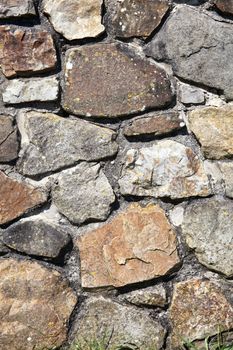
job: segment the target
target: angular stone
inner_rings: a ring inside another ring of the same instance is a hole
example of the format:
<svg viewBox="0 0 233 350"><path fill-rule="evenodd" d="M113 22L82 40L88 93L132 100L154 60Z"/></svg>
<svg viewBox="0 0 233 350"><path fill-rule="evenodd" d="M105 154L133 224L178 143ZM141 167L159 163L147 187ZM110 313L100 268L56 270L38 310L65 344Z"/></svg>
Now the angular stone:
<svg viewBox="0 0 233 350"><path fill-rule="evenodd" d="M159 197L184 198L194 196L208 196L211 192L208 178L204 171L203 163L191 149L178 142L171 140L162 140L150 147L146 147L139 149L131 149L127 152L121 176L119 180L120 190L123 195L148 196Z"/></svg>
<svg viewBox="0 0 233 350"><path fill-rule="evenodd" d="M105 28L101 23L101 18L102 6L103 0L79 0L77 3L77 0L43 0L43 11L48 15L53 26L55 30L63 35L67 40L81 39L89 37L95 37L104 32Z"/></svg>
<svg viewBox="0 0 233 350"><path fill-rule="evenodd" d="M221 171L225 185L225 187L226 195L231 198L233 198L233 162L220 162L219 165L219 167Z"/></svg>
<svg viewBox="0 0 233 350"><path fill-rule="evenodd" d="M229 105L226 105L222 107L208 107L191 111L188 116L189 126L190 129L195 135L201 144L203 152L207 158L215 159L219 159L233 156L233 106Z"/></svg>
<svg viewBox="0 0 233 350"><path fill-rule="evenodd" d="M156 306L163 307L165 306L167 302L166 295L166 291L163 285L158 285L138 290L137 290L121 295L120 298L121 300L125 300L132 304L139 306Z"/></svg>
<svg viewBox="0 0 233 350"><path fill-rule="evenodd" d="M106 24L108 30L111 34L121 38L140 37L148 37L152 32L156 28L157 28L169 8L169 0L157 0L153 1L147 0L124 0L120 1L116 0L107 0L106 5L107 7Z"/></svg>
<svg viewBox="0 0 233 350"><path fill-rule="evenodd" d="M137 204L132 204L124 211L120 213L109 222L98 228L84 234L77 242L80 253L82 286L85 288L94 288L112 286L119 287L160 277L170 273L179 263L179 259L176 247L176 235L167 219L164 211L157 205L149 205L144 208Z"/></svg>
<svg viewBox="0 0 233 350"><path fill-rule="evenodd" d="M191 86L187 84L180 84L179 87L179 93L180 101L185 104L189 105L190 104L203 104L205 101L205 96L204 91L195 87Z"/></svg>
<svg viewBox="0 0 233 350"><path fill-rule="evenodd" d="M29 210L45 202L47 197L41 190L33 187L25 183L14 180L9 177L7 177L4 173L0 171L0 224L3 224L9 222L18 217Z"/></svg>
<svg viewBox="0 0 233 350"><path fill-rule="evenodd" d="M31 29L22 27L10 26L0 26L0 40L2 44L0 47L0 64L3 72L6 77L13 77L17 75L34 74L40 72L44 72L55 68L57 60L56 53L52 37L46 30Z"/></svg>
<svg viewBox="0 0 233 350"><path fill-rule="evenodd" d="M19 0L1 0L0 7L0 18L19 17L33 15L35 15L35 10L33 2L33 0L23 0L25 1Z"/></svg>
<svg viewBox="0 0 233 350"><path fill-rule="evenodd" d="M148 44L146 51L148 55L153 57L157 60L167 60L172 66L175 74L180 77L196 83L200 83L223 91L227 99L233 100L233 61L228 58L233 56L233 26L229 23L218 21L213 18L207 13L202 12L197 8L182 5L177 7L176 11L170 16L160 31L156 35L152 42Z"/></svg>
<svg viewBox="0 0 233 350"><path fill-rule="evenodd" d="M54 101L57 100L59 92L59 85L58 81L56 77L44 77L46 78L16 79L8 81L5 90L2 95L4 104L15 104L31 102L37 101L44 102Z"/></svg>
<svg viewBox="0 0 233 350"><path fill-rule="evenodd" d="M98 221L105 220L109 215L111 207L115 200L115 195L106 177L101 169L99 164L89 163L80 163L76 168L66 171L59 176L58 181L58 185L53 188L52 197L60 213L66 216L72 223L80 224L86 221Z"/></svg>
<svg viewBox="0 0 233 350"><path fill-rule="evenodd" d="M75 340L74 343L79 344L82 350L90 350L89 342L97 341L102 344L104 338L104 344L103 348L116 349L161 349L165 335L165 331L159 322L152 319L147 312L132 307L124 306L103 297L96 297L90 299L84 303L83 308L80 313L78 321L75 327L74 336ZM88 343L84 341L88 339Z"/></svg>
<svg viewBox="0 0 233 350"><path fill-rule="evenodd" d="M26 144L24 144L24 151L18 165L20 172L27 175L32 175L41 174L74 164L81 160L91 161L98 160L113 156L118 151L118 146L115 141L116 135L112 130L92 124L88 122L79 119L75 119L62 118L56 115L50 113L32 112L24 112L19 119L19 127L22 131L22 134L27 133Z"/></svg>
<svg viewBox="0 0 233 350"><path fill-rule="evenodd" d="M185 125L179 117L179 113L174 111L164 112L163 113L153 112L141 117L136 118L127 123L123 130L124 135L129 137L132 136L149 135L153 135L158 136L168 134L175 131L179 129Z"/></svg>
<svg viewBox="0 0 233 350"><path fill-rule="evenodd" d="M49 258L57 258L61 253L63 249L67 246L70 241L70 236L58 227L55 225L50 224L38 219L39 220L23 220L16 223L11 226L7 229L3 231L2 236L2 242L7 246L17 251L25 253L29 255L33 255L38 256Z"/></svg>
<svg viewBox="0 0 233 350"><path fill-rule="evenodd" d="M157 108L162 107L172 101L172 94L169 80L164 70L153 63L138 56L133 50L133 46L124 44L107 44L96 44L72 49L68 50L66 54L64 76L63 106L65 110L75 114L84 116L113 117L135 113L152 107Z"/></svg>
<svg viewBox="0 0 233 350"><path fill-rule="evenodd" d="M44 267L36 262L11 259L5 259L0 261L0 321L1 337L0 350L22 350L32 350L51 349L54 347L59 347L66 339L68 330L67 326L69 318L77 301L74 291L69 287L68 283L59 272Z"/></svg>
<svg viewBox="0 0 233 350"><path fill-rule="evenodd" d="M229 277L233 276L233 258L232 254L233 236L232 224L233 222L233 204L231 200L227 200L212 198L211 199L194 202L188 206L185 212L182 228L183 234L189 247L193 249L198 259L201 263L209 268L222 273Z"/></svg>
<svg viewBox="0 0 233 350"><path fill-rule="evenodd" d="M224 13L231 14L233 14L233 0L214 0L214 4L216 5L218 9Z"/></svg>
<svg viewBox="0 0 233 350"><path fill-rule="evenodd" d="M170 310L170 314L172 326L171 348L169 349L176 350L181 349L181 345L183 345L184 340L192 341L206 338L212 335L219 334L219 331L223 332L233 327L233 309L219 287L213 282L206 280L195 279L177 283L175 286L172 303Z"/></svg>
<svg viewBox="0 0 233 350"><path fill-rule="evenodd" d="M0 116L0 162L8 162L13 160L17 158L18 152L17 130L16 129L13 125L13 121L11 117L7 116L3 115L5 116Z"/></svg>

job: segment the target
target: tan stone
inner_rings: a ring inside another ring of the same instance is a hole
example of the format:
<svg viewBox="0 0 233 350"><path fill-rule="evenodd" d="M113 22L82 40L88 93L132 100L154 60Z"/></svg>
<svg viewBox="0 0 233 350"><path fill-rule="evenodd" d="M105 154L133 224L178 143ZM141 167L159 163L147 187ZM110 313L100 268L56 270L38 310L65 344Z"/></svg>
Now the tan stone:
<svg viewBox="0 0 233 350"><path fill-rule="evenodd" d="M41 190L28 185L28 184L14 180L7 176L2 172L0 170L0 224L3 224L9 222L18 217L29 210L45 202L47 197Z"/></svg>
<svg viewBox="0 0 233 350"><path fill-rule="evenodd" d="M0 350L32 350L51 349L59 346L66 340L67 334L67 324L72 311L77 301L77 299L73 291L69 286L67 281L63 279L61 274L55 270L51 270L33 261L18 261L13 259L0 260Z"/></svg>
<svg viewBox="0 0 233 350"><path fill-rule="evenodd" d="M111 286L118 287L124 286L128 284L144 281L163 276L171 272L179 263L179 259L176 247L176 235L167 219L164 211L157 205L151 204L144 208L137 204L132 204L124 211L120 213L109 222L92 231L85 233L77 242L80 252L82 286L85 288L91 288Z"/></svg>

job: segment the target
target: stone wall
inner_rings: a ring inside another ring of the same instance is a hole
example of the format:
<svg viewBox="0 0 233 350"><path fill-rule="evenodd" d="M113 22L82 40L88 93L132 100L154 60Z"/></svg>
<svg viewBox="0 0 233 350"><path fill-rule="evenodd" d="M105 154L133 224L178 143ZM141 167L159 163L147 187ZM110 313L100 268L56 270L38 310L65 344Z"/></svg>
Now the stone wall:
<svg viewBox="0 0 233 350"><path fill-rule="evenodd" d="M233 103L233 0L104 0L34 0L0 0L0 63L1 67L0 130L0 350L74 349L75 342L83 350L89 349L87 342L104 341L110 350L174 350L183 349L184 340L193 341L203 350L203 339L222 332L225 342L232 345L233 331L232 277L233 273Z"/></svg>

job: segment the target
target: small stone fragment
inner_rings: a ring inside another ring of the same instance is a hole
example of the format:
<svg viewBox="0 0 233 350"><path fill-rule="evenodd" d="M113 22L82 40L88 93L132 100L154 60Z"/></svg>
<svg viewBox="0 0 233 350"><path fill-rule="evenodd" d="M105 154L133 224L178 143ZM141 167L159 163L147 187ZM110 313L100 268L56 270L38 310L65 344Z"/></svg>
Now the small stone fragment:
<svg viewBox="0 0 233 350"><path fill-rule="evenodd" d="M106 25L109 32L117 37L123 38L138 37L142 37L147 38L152 32L152 31L158 27L162 19L168 10L169 8L169 0L157 0L153 1L149 0L124 0L120 1L116 0L107 0L106 3L107 10L106 21Z"/></svg>
<svg viewBox="0 0 233 350"><path fill-rule="evenodd" d="M214 0L214 3L218 9L224 13L231 14L233 14L233 0Z"/></svg>
<svg viewBox="0 0 233 350"><path fill-rule="evenodd" d="M188 117L189 125L190 130L193 132L201 144L203 152L207 158L214 159L219 159L233 156L233 106L229 105L226 105L222 107L208 107L194 110L190 112Z"/></svg>
<svg viewBox="0 0 233 350"><path fill-rule="evenodd" d="M119 287L160 277L168 274L179 265L179 259L176 247L176 235L166 217L164 210L157 205L149 205L144 208L137 204L132 204L124 211L120 213L109 222L92 231L85 233L77 242L80 253L82 288L95 288L112 286Z"/></svg>
<svg viewBox="0 0 233 350"><path fill-rule="evenodd" d="M63 35L67 40L81 39L89 37L95 37L102 33L105 29L103 25L101 24L102 0L79 0L77 3L77 0L43 0L43 11L48 15L53 26L55 30Z"/></svg>
<svg viewBox="0 0 233 350"><path fill-rule="evenodd" d="M166 295L166 291L162 284L142 289L133 291L122 295L120 297L121 300L123 300L127 301L132 304L139 306L154 306L163 307L165 306L167 302Z"/></svg>
<svg viewBox="0 0 233 350"><path fill-rule="evenodd" d="M45 202L47 197L41 190L28 185L28 184L14 180L7 176L0 170L0 224L4 224L11 221L31 209Z"/></svg>
<svg viewBox="0 0 233 350"><path fill-rule="evenodd" d="M0 350L33 350L50 349L60 347L66 339L68 330L67 324L77 300L74 291L69 287L68 283L59 272L44 267L36 262L11 259L0 260L0 321L1 337Z"/></svg>
<svg viewBox="0 0 233 350"><path fill-rule="evenodd" d="M211 192L208 178L204 170L203 163L191 149L178 142L171 140L162 140L150 147L146 147L139 149L131 149L127 152L121 176L119 180L120 190L123 195L148 196L159 197L184 198L194 196L208 196Z"/></svg>
<svg viewBox="0 0 233 350"><path fill-rule="evenodd" d="M198 88L191 86L187 84L180 84L179 87L179 93L180 101L185 104L189 105L190 104L203 104L205 101L205 96L204 91Z"/></svg>
<svg viewBox="0 0 233 350"><path fill-rule="evenodd" d="M100 117L116 117L122 115L126 115L142 111L148 108L156 108L163 107L172 101L172 94L170 82L164 70L163 70L155 64L142 58L135 53L132 45L116 43L100 44L88 45L68 50L66 54L64 75L63 108L68 111L77 115L89 117L93 116Z"/></svg>
<svg viewBox="0 0 233 350"><path fill-rule="evenodd" d="M233 162L219 162L219 164L218 164L222 174L225 185L226 196L233 198Z"/></svg>
<svg viewBox="0 0 233 350"><path fill-rule="evenodd" d="M112 130L92 124L88 122L79 119L75 119L62 118L54 114L37 112L28 112L22 113L19 119L19 128L22 132L27 134L26 141L24 145L22 157L18 163L18 168L24 175L32 175L41 174L74 164L81 160L91 161L98 160L113 156L118 151L118 146L115 141L116 135Z"/></svg>
<svg viewBox="0 0 233 350"><path fill-rule="evenodd" d="M13 125L13 121L11 117L9 116L1 115L0 118L0 162L9 162L17 158L18 154L18 149L17 132L16 128Z"/></svg>
<svg viewBox="0 0 233 350"><path fill-rule="evenodd" d="M194 202L188 206L185 212L184 219L182 226L182 231L187 243L189 247L193 249L198 259L201 263L209 268L222 273L229 277L233 276L233 258L232 254L233 240L233 231L232 227L233 219L233 204L231 200L227 200L212 198L211 199Z"/></svg>
<svg viewBox="0 0 233 350"><path fill-rule="evenodd" d="M19 0L1 0L0 7L0 18L20 17L24 16L35 15L35 10L33 2L33 0L23 0L25 1Z"/></svg>
<svg viewBox="0 0 233 350"><path fill-rule="evenodd" d="M99 164L89 163L80 163L76 168L66 171L59 176L58 181L58 185L52 190L52 195L54 203L57 207L59 212L66 216L71 222L78 224L88 221L101 221L106 219L110 213L111 205L115 200L115 195L105 175L101 169Z"/></svg>
<svg viewBox="0 0 233 350"><path fill-rule="evenodd" d="M56 77L44 77L46 78L16 79L8 81L5 90L2 95L3 97L3 102L6 104L15 104L31 102L37 101L42 102L46 102L53 101L57 100L59 92L59 85L58 81Z"/></svg>

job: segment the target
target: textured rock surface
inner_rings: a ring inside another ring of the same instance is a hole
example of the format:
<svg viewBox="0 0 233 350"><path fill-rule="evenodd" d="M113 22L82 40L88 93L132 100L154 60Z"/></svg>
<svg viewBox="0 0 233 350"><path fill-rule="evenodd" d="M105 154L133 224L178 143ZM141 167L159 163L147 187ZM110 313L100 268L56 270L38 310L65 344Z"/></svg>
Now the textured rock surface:
<svg viewBox="0 0 233 350"><path fill-rule="evenodd" d="M43 9L45 13L49 15L50 20L55 30L60 33L69 40L80 39L88 37L95 37L102 33L105 29L103 25L101 24L102 0L81 0L77 2L77 0L43 0Z"/></svg>
<svg viewBox="0 0 233 350"><path fill-rule="evenodd" d="M2 238L3 243L7 246L17 251L32 255L40 256L50 258L55 258L59 256L62 250L67 246L70 241L70 237L65 232L55 225L49 224L42 220L32 220L20 221L14 224L7 229L3 231Z"/></svg>
<svg viewBox="0 0 233 350"><path fill-rule="evenodd" d="M222 293L220 288L212 282L205 280L194 279L178 283L175 286L171 308L170 312L173 331L171 342L171 350L178 350L182 344L184 338L185 339L191 341L198 339L203 339L211 335L218 334L220 329L223 331L233 328L233 308Z"/></svg>
<svg viewBox="0 0 233 350"><path fill-rule="evenodd" d="M184 6L180 6L168 19L163 27L153 40L147 47L147 54L158 60L166 59L172 64L175 74L182 78L209 86L218 89L223 90L227 99L233 99L233 61L228 59L233 56L233 29L231 24L216 21L207 14L202 12L192 7Z"/></svg>
<svg viewBox="0 0 233 350"><path fill-rule="evenodd" d="M78 224L91 220L99 221L106 219L110 212L110 207L115 200L115 196L111 187L106 177L98 164L89 163L81 163L75 168L61 174L58 180L58 185L53 189L52 194L53 200L59 211L71 221Z"/></svg>
<svg viewBox="0 0 233 350"><path fill-rule="evenodd" d="M233 198L233 163L231 162L221 162L220 164L219 162L219 167L222 173L223 179L224 179L226 195L231 198Z"/></svg>
<svg viewBox="0 0 233 350"><path fill-rule="evenodd" d="M168 221L163 210L158 205L149 205L144 208L137 204L132 204L124 211L120 213L108 223L92 231L85 233L77 242L80 253L82 286L85 288L92 288L108 286L120 287L129 284L148 280L165 275L172 271L179 263L179 259L176 248L176 235Z"/></svg>
<svg viewBox="0 0 233 350"><path fill-rule="evenodd" d="M41 190L28 185L25 183L14 180L7 176L0 170L0 224L3 224L9 222L18 217L30 209L33 208L46 201L47 197Z"/></svg>
<svg viewBox="0 0 233 350"><path fill-rule="evenodd" d="M187 84L180 84L179 89L179 93L180 101L185 104L189 105L190 104L203 104L205 101L205 96L203 90L196 88Z"/></svg>
<svg viewBox="0 0 233 350"><path fill-rule="evenodd" d="M5 115L1 115L0 118L0 162L8 162L13 160L17 158L18 152L17 130L16 129L13 125L13 121L11 117Z"/></svg>
<svg viewBox="0 0 233 350"><path fill-rule="evenodd" d="M233 14L233 0L214 0L214 3L220 11L225 12L223 13Z"/></svg>
<svg viewBox="0 0 233 350"><path fill-rule="evenodd" d="M33 0L23 0L25 1L19 0L1 0L0 7L0 18L18 17L31 15L35 15L35 9L34 7Z"/></svg>
<svg viewBox="0 0 233 350"><path fill-rule="evenodd" d="M90 342L97 339L100 343L105 335L106 343L109 341L109 348L112 349L120 348L125 349L161 349L165 335L165 331L158 321L152 320L147 313L140 310L137 310L131 307L123 306L110 300L99 297L100 298L92 298L85 303L77 321L77 325L75 330L76 336L75 338L77 343L81 345L83 350L89 350L88 344L83 340L88 339Z"/></svg>
<svg viewBox="0 0 233 350"><path fill-rule="evenodd" d="M20 121L22 132L26 132L27 138L24 148L24 152L18 164L18 168L23 174L32 175L45 173L49 171L53 171L66 166L72 165L81 160L91 161L103 159L112 156L117 152L118 146L114 140L117 135L109 129L101 127L95 125L79 119L72 119L62 118L56 115L49 113L29 112L21 114Z"/></svg>
<svg viewBox="0 0 233 350"><path fill-rule="evenodd" d="M66 324L76 303L76 297L74 293L67 283L62 277L60 273L54 270L50 270L33 261L19 261L12 259L0 260L0 319L1 337L0 350L8 349L15 350L39 350L60 346L66 338L67 334L67 328Z"/></svg>
<svg viewBox="0 0 233 350"><path fill-rule="evenodd" d="M172 96L169 79L164 71L156 65L137 56L133 51L133 47L125 44L117 44L97 44L68 50L66 55L64 77L63 106L65 110L78 115L91 116L103 116L114 117L119 115L130 114L154 107L159 108L171 102Z"/></svg>
<svg viewBox="0 0 233 350"><path fill-rule="evenodd" d="M2 44L0 47L0 65L5 76L9 77L13 77L17 75L31 74L50 70L55 68L57 60L56 53L52 37L46 30L31 29L22 27L20 29L15 26L0 26L0 40Z"/></svg>
<svg viewBox="0 0 233 350"><path fill-rule="evenodd" d="M193 196L208 196L211 192L209 186L208 178L204 171L203 164L196 154L193 152L191 148L187 147L180 143L170 140L162 140L150 147L146 147L139 149L132 149L127 152L125 161L121 177L119 181L121 193L127 195L162 197L181 198Z"/></svg>
<svg viewBox="0 0 233 350"><path fill-rule="evenodd" d="M166 292L165 288L161 285L157 285L155 286L146 288L127 293L120 296L120 299L125 300L132 304L139 306L156 306L163 307L165 306L167 302L166 297Z"/></svg>
<svg viewBox="0 0 233 350"><path fill-rule="evenodd" d="M233 204L231 200L216 199L214 198L206 200L194 202L188 206L185 212L182 228L183 233L190 248L194 249L196 255L200 262L209 268L217 271L229 276L233 276L233 258L232 254L233 240L233 231L232 227L233 219Z"/></svg>
<svg viewBox="0 0 233 350"><path fill-rule="evenodd" d="M189 128L195 135L201 144L203 152L207 158L218 159L226 157L233 156L233 106L228 105L221 107L208 107L191 111L188 118L189 122Z"/></svg>
<svg viewBox="0 0 233 350"><path fill-rule="evenodd" d="M121 1L113 0L107 0L106 4L107 8L106 23L108 31L112 34L118 37L124 38L135 37L148 37L152 32L160 23L162 19L166 13L169 7L169 0L157 0L153 1L147 0L125 0Z"/></svg>
<svg viewBox="0 0 233 350"><path fill-rule="evenodd" d="M37 101L53 101L57 100L59 92L59 85L58 81L56 77L46 77L44 78L22 79L16 79L9 81L6 86L5 90L2 95L4 104L16 104Z"/></svg>

